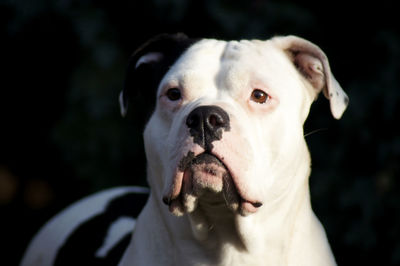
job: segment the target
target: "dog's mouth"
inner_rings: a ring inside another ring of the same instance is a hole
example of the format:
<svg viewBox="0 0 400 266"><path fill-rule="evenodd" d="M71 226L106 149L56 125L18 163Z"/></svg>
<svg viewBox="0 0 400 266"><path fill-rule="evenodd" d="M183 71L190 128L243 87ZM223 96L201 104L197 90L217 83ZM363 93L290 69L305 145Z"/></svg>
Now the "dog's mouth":
<svg viewBox="0 0 400 266"><path fill-rule="evenodd" d="M255 212L262 206L262 202L256 202L247 200L239 193L228 167L216 156L213 154L205 152L197 156L192 155L187 158L183 159L180 165L181 177L176 177L175 187L170 195L163 198L163 202L168 205L171 212L178 216L184 213L191 213L198 207L199 203L203 202L202 206L210 207L223 206L234 212L244 216Z"/></svg>

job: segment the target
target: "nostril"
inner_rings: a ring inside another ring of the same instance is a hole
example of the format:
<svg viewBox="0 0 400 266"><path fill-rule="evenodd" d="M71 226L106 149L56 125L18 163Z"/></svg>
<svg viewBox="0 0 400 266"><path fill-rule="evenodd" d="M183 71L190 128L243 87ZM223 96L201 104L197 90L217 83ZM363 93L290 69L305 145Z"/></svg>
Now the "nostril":
<svg viewBox="0 0 400 266"><path fill-rule="evenodd" d="M186 121L186 125L190 128L195 128L199 125L200 121L200 118L198 114L193 114L189 115Z"/></svg>
<svg viewBox="0 0 400 266"><path fill-rule="evenodd" d="M211 114L208 119L208 123L213 127L219 127L223 125L223 119L219 116L215 114Z"/></svg>

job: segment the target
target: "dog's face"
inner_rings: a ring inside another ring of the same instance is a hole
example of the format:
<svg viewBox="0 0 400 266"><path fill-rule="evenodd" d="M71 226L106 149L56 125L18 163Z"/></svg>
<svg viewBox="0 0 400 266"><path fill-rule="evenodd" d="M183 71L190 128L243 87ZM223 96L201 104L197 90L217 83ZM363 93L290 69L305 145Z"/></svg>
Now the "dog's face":
<svg viewBox="0 0 400 266"><path fill-rule="evenodd" d="M157 153L164 170L162 183L164 189L163 196L171 211L176 214L191 212L196 208L198 199L209 190L216 193L222 192L220 200L225 200L228 207L244 215L255 212L264 201L270 186L275 182L274 177L281 175L282 168L275 165L284 162L292 162L297 153L292 150L304 145L302 124L314 95L302 85L296 71L283 52L267 42L227 42L211 40L202 40L191 47L180 57L160 82L157 94L157 106L145 132L147 147Z"/></svg>
<svg viewBox="0 0 400 266"><path fill-rule="evenodd" d="M149 183L173 214L178 215L195 212L200 204L202 209L218 207L227 209L239 215L246 216L258 212L266 204L279 197L290 185L303 183L307 180L292 180L298 171L309 171L310 161L303 134L303 124L308 114L310 106L321 90L330 98L332 114L339 119L347 105L347 97L331 74L326 57L318 47L298 37L281 37L266 41L233 41L229 42L206 39L194 42L179 35L163 37L152 41L133 56L133 66L128 72L127 85L121 96L122 110L126 112L127 95L135 84L129 76L156 77L156 106L144 133L146 153L152 178ZM134 73L144 67L147 75ZM174 45L180 47L182 52L172 49ZM141 80L140 84L146 84L146 80Z"/></svg>

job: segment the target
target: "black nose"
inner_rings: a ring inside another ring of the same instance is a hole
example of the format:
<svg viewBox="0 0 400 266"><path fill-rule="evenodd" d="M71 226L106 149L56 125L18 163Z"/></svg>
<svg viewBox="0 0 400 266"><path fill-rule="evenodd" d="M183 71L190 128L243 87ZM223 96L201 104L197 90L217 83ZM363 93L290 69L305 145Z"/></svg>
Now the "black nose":
<svg viewBox="0 0 400 266"><path fill-rule="evenodd" d="M190 134L194 137L194 142L198 144L202 147L207 151L211 151L213 147L212 142L216 140L221 140L223 131L227 131L231 129L230 128L229 115L221 108L217 106L201 106L194 109L188 116L186 120L186 124L190 130Z"/></svg>

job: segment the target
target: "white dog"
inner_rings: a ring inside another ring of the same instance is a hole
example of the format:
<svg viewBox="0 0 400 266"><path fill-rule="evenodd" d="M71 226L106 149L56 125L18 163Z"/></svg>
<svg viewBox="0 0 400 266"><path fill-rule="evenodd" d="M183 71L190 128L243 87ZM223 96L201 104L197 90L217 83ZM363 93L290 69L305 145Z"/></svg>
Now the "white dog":
<svg viewBox="0 0 400 266"><path fill-rule="evenodd" d="M323 228L311 209L308 179L310 174L310 155L304 138L303 127L311 105L321 91L329 99L332 115L339 120L348 103L348 98L332 75L326 55L315 45L296 36L278 37L265 41L222 41L209 39L193 40L181 34L159 36L144 44L131 58L124 89L120 97L122 115L126 114L128 102L134 90L156 90L156 107L143 133L148 164L147 171L151 194L137 220L133 220L134 213L128 210L136 206L132 194L140 191L136 188L122 188L105 191L77 203L51 220L33 240L21 265L71 265L76 264L95 265L118 264L122 266L141 265L336 265ZM131 240L123 237L135 227ZM113 218L108 218L112 210L116 210ZM76 248L82 243L85 248Z"/></svg>

